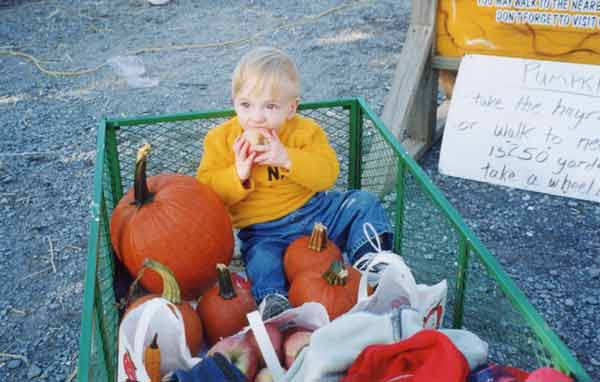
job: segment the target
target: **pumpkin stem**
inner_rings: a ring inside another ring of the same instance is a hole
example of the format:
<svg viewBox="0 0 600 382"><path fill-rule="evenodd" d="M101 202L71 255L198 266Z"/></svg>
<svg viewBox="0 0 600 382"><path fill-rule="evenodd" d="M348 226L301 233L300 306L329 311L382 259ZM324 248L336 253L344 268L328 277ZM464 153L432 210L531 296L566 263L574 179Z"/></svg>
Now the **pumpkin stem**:
<svg viewBox="0 0 600 382"><path fill-rule="evenodd" d="M126 306L128 306L132 300L132 298L139 284L139 280L143 277L145 269L145 268L142 267L138 272L138 273L136 277L131 284L128 289L128 292L126 298Z"/></svg>
<svg viewBox="0 0 600 382"><path fill-rule="evenodd" d="M134 184L134 203L139 208L153 199L154 193L150 192L148 188L147 181L146 169L147 157L150 151L150 144L144 144L138 151L136 160Z"/></svg>
<svg viewBox="0 0 600 382"><path fill-rule="evenodd" d="M331 285L345 285L347 281L348 276L348 272L343 264L342 260L334 260L328 270L323 274L323 278Z"/></svg>
<svg viewBox="0 0 600 382"><path fill-rule="evenodd" d="M218 282L219 294L223 299L228 300L235 298L236 294L233 285L230 272L225 264L220 263L216 265Z"/></svg>
<svg viewBox="0 0 600 382"><path fill-rule="evenodd" d="M317 252L320 252L327 248L327 243L328 239L327 234L327 227L321 223L315 223L309 240L308 247L310 249Z"/></svg>
<svg viewBox="0 0 600 382"><path fill-rule="evenodd" d="M163 288L162 297L174 304L177 305L181 303L181 299L180 290L179 286L175 277L171 270L166 266L159 262L155 260L146 258L142 267L151 269L156 272L160 275L163 281Z"/></svg>

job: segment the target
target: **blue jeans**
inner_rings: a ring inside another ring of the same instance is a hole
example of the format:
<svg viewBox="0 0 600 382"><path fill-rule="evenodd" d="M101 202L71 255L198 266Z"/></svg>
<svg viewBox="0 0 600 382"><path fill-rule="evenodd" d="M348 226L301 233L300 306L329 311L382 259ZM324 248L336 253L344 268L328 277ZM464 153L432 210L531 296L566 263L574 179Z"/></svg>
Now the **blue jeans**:
<svg viewBox="0 0 600 382"><path fill-rule="evenodd" d="M242 243L241 252L248 276L252 283L252 292L258 303L268 294L277 293L287 296L288 285L283 268L283 254L288 245L297 238L303 235L310 235L313 225L319 221L327 227L328 237L348 256L348 260L352 263L372 249L363 231L363 225L368 222L372 224L376 231L383 239L382 246L384 250L392 248L393 232L385 211L375 195L366 191L351 190L344 192L332 191L317 193L302 207L279 219L249 226L239 231L238 236Z"/></svg>

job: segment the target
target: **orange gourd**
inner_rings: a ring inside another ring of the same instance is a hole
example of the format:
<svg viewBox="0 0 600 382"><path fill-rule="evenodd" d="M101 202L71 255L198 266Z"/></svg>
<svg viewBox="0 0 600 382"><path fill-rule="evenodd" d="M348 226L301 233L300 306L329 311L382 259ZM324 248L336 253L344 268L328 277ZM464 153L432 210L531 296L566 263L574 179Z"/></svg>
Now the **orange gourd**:
<svg viewBox="0 0 600 382"><path fill-rule="evenodd" d="M196 308L197 312L202 320L209 345L215 344L219 339L233 335L246 326L248 323L246 314L257 309L256 303L250 289L238 285L234 285L230 272L224 264L217 264L218 281L217 284L203 295L200 299Z"/></svg>
<svg viewBox="0 0 600 382"><path fill-rule="evenodd" d="M153 298L164 298L173 304L173 307L169 306L171 310L178 309L182 317L185 330L185 336L188 347L192 355L197 355L203 344L203 329L201 320L192 306L188 303L181 300L180 290L172 272L164 265L154 260L149 259L145 261L139 276L143 273L147 273L146 270L150 270L157 274L163 281L162 295L152 294L143 296L134 301L128 308L126 313L136 307Z"/></svg>
<svg viewBox="0 0 600 382"><path fill-rule="evenodd" d="M217 263L229 263L232 257L234 246L232 224L227 210L215 192L208 186L200 183L193 177L184 175L165 173L146 178L146 162L150 147L146 145L138 151L135 169L135 179L134 186L119 202L113 213L110 226L110 236L115 253L132 275L137 275L147 258L154 259L167 266L174 274L180 287L183 298L187 300L195 299L214 284L217 278L215 267ZM162 286L161 278L154 272L147 272L139 282L152 293L160 293Z"/></svg>
<svg viewBox="0 0 600 382"><path fill-rule="evenodd" d="M158 337L158 333L155 333L151 343L144 351L144 358L143 363L147 374L150 378L150 382L161 382L161 373L160 369L161 363L161 354L159 346L157 341Z"/></svg>
<svg viewBox="0 0 600 382"><path fill-rule="evenodd" d="M328 239L327 234L327 229L322 223L315 223L312 232L310 236L306 235L294 240L287 248L284 255L284 270L287 278L290 284L294 281L295 277L306 270L314 270L320 272L324 272L330 265L332 261L342 259L341 251L334 242Z"/></svg>
<svg viewBox="0 0 600 382"><path fill-rule="evenodd" d="M356 304L359 285L361 276L360 272L351 267L345 267L341 260L334 260L330 265L329 269L323 273L315 271L307 270L296 277L291 285L289 292L289 298L290 304L294 307L299 306L307 302L317 302L322 304L326 309L331 320L346 312Z"/></svg>

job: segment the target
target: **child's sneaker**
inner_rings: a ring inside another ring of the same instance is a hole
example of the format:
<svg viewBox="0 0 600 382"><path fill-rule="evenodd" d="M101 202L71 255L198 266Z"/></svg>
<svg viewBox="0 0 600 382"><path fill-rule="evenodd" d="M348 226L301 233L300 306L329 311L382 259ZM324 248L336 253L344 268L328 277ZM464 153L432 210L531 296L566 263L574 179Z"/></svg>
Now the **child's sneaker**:
<svg viewBox="0 0 600 382"><path fill-rule="evenodd" d="M275 316L290 308L290 304L287 298L280 294L270 294L264 297L259 306L258 309L263 321Z"/></svg>
<svg viewBox="0 0 600 382"><path fill-rule="evenodd" d="M372 225L369 223L364 223L363 230L369 242L375 251L366 253L357 260L355 262L352 266L362 273L366 273L369 286L373 287L377 286L384 271L390 264L399 262L405 265L401 256L389 250L382 250L380 239ZM372 236L366 231L369 229L373 232ZM375 244L372 239L373 235L375 239Z"/></svg>

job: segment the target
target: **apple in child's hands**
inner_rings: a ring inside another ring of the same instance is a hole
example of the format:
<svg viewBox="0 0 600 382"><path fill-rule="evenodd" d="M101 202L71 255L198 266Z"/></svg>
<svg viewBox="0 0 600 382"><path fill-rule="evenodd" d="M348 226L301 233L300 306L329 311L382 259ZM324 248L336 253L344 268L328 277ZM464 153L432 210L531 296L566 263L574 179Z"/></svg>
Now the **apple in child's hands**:
<svg viewBox="0 0 600 382"><path fill-rule="evenodd" d="M250 342L247 336L239 336L237 337L231 336L222 339L218 342L209 350L208 354L211 355L218 352L224 356L233 364L250 380L252 380L256 374L258 366L258 354L255 347Z"/></svg>
<svg viewBox="0 0 600 382"><path fill-rule="evenodd" d="M255 129L251 129L253 130L246 130L243 134L245 138L250 144L252 146L263 145L267 143L266 139L260 131Z"/></svg>
<svg viewBox="0 0 600 382"><path fill-rule="evenodd" d="M304 329L300 329L289 332L291 333L286 336L284 340L283 347L285 359L285 367L289 369L304 347L309 346L312 332Z"/></svg>
<svg viewBox="0 0 600 382"><path fill-rule="evenodd" d="M282 348L283 336L278 327L274 324L270 323L266 323L265 328L277 356L280 361L282 360ZM265 363L257 343L254 336L254 334L251 330L249 334L250 341L252 345L256 350L259 356L260 364L264 365Z"/></svg>
<svg viewBox="0 0 600 382"><path fill-rule="evenodd" d="M255 378L254 382L273 382L273 379L272 374L268 368L262 368L258 373Z"/></svg>

